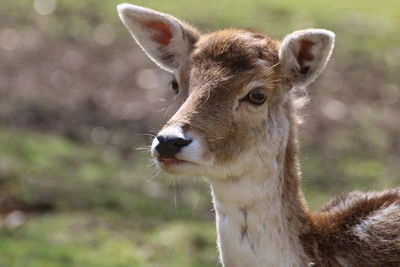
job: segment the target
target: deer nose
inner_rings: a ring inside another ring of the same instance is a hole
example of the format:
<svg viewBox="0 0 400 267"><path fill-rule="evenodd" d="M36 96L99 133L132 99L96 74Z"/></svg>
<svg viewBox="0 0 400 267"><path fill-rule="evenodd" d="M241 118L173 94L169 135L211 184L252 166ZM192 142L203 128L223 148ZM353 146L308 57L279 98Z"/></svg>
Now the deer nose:
<svg viewBox="0 0 400 267"><path fill-rule="evenodd" d="M176 153L178 153L181 149L189 144L193 140L177 137L169 137L161 135L159 135L156 137L159 142L155 149L156 149L159 154L160 159L161 158L175 158Z"/></svg>

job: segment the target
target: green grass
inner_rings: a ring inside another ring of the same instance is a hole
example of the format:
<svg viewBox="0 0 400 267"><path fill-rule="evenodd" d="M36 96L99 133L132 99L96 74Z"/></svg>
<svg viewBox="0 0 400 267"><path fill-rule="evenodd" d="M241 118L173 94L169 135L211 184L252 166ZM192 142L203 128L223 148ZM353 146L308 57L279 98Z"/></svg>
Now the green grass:
<svg viewBox="0 0 400 267"><path fill-rule="evenodd" d="M72 213L61 213L30 217L25 225L18 229L12 230L4 230L0 232L0 266L30 266L34 267L53 266L158 266L215 266L216 256L214 245L214 228L209 224L202 222L179 220L162 223L156 226L143 230L135 221L121 218L117 220L111 216L90 212L74 212Z"/></svg>
<svg viewBox="0 0 400 267"><path fill-rule="evenodd" d="M152 179L154 168L148 165L149 155L132 153L127 157L111 146L102 146L89 143L74 143L62 137L48 134L17 130L12 130L0 127L0 154L1 161L0 169L3 197L14 196L31 205L38 203L50 203L54 209L70 210L87 209L113 210L117 213L147 222L173 219L193 216L192 210L178 208L173 204L174 190L180 186L171 183L169 178L162 175L158 175ZM152 193L156 188L162 188L157 191ZM170 201L164 204L165 199Z"/></svg>
<svg viewBox="0 0 400 267"><path fill-rule="evenodd" d="M174 204L174 199L177 195L167 194L163 197L155 197L144 193L144 187L152 185L167 188L178 188L162 176L153 181L145 182L151 173L140 165L145 165L145 160L136 154L124 159L120 153L105 146L83 143L75 144L63 138L47 134L0 128L0 157L2 161L0 167L1 190L2 194L0 200L11 196L20 198L27 210L24 216L24 223L18 227L9 227L3 217L3 228L0 221L0 266L212 266L216 264L215 236L213 223L208 218L209 201L200 201L199 207L186 205L184 201ZM52 210L46 213L39 213L29 210L39 203L48 203ZM188 188L186 193L197 194Z"/></svg>
<svg viewBox="0 0 400 267"><path fill-rule="evenodd" d="M382 56L382 52L400 42L400 36L398 32L400 21L398 14L400 7L400 2L395 0L370 0L366 1L358 0L351 1L339 0L334 2L327 0L272 0L268 1L260 0L239 0L233 2L229 0L213 1L190 0L184 1L143 0L131 1L107 1L89 0L83 1L61 0L57 2L57 8L54 14L50 16L41 16L35 15L31 3L16 1L3 3L1 14L5 16L3 23L5 27L25 27L33 22L39 26L42 30L54 37L66 40L88 41L95 26L102 23L109 23L115 26L118 34L124 38L129 36L118 19L116 11L116 5L125 2L143 6L166 12L183 19L197 26L204 31L228 27L253 28L263 31L277 38L281 38L286 34L292 31L307 27L327 28L337 32L337 52L343 56L350 51L357 52L363 51L377 57Z"/></svg>

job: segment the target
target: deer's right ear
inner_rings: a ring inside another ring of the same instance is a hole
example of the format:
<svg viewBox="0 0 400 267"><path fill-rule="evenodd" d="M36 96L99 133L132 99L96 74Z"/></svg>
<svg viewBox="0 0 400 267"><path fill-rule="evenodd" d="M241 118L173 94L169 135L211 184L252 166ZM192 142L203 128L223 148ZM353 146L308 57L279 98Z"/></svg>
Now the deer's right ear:
<svg viewBox="0 0 400 267"><path fill-rule="evenodd" d="M121 4L117 7L120 18L128 29L136 41L146 54L161 67L171 72L178 67L182 62L190 53L200 34L193 28L185 24L172 16L149 9L129 4Z"/></svg>
<svg viewBox="0 0 400 267"><path fill-rule="evenodd" d="M297 31L286 36L281 45L279 53L279 57L282 73L284 77L284 85L286 88L297 87L305 87L311 83L322 71L326 65L332 52L334 46L335 34L331 31L320 29L309 29L305 30Z"/></svg>

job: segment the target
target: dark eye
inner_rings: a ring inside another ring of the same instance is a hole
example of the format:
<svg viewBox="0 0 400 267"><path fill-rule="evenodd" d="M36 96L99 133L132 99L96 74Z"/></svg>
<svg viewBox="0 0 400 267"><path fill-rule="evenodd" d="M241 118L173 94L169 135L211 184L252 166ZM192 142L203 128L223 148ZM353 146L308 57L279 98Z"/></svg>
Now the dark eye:
<svg viewBox="0 0 400 267"><path fill-rule="evenodd" d="M256 88L249 92L249 93L246 100L251 103L257 105L262 105L265 101L267 97L265 93L260 89L262 88Z"/></svg>
<svg viewBox="0 0 400 267"><path fill-rule="evenodd" d="M175 80L177 79L173 79L170 83L170 85L175 94L178 94L179 92L179 85L177 81Z"/></svg>

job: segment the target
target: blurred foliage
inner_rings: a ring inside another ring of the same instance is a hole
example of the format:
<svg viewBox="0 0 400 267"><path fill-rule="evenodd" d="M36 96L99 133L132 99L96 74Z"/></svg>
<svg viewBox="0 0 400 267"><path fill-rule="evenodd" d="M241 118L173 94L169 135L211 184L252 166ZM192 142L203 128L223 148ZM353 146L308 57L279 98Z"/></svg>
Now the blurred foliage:
<svg viewBox="0 0 400 267"><path fill-rule="evenodd" d="M149 144L147 133L156 131L168 117L172 95L168 88L169 75L158 69L134 43L118 18L115 7L118 1L68 0L3 1L0 10L0 262L0 266L215 266L217 261L212 211L206 181L189 177L171 177L156 173L144 148L144 154L135 149ZM181 1L139 0L133 3L173 14L197 26L204 32L227 27L255 28L279 39L291 31L309 27L326 28L336 31L337 37L335 52L324 74L308 91L312 102L303 110L305 122L300 129L304 183L303 187L311 207L315 209L335 194L356 189L361 190L380 189L400 185L400 19L398 15L400 1L296 0Z"/></svg>
<svg viewBox="0 0 400 267"><path fill-rule="evenodd" d="M203 222L193 221L181 221L177 219L173 222L166 222L145 231L137 227L132 226L133 222L128 227L126 219L116 223L114 219L109 219L106 215L87 212L83 213L73 212L75 213L60 213L42 216L30 221L22 228L17 230L0 232L0 266L33 266L37 267L50 266L152 266L196 266L215 265L216 260L215 245L215 234L214 227Z"/></svg>
<svg viewBox="0 0 400 267"><path fill-rule="evenodd" d="M3 216L0 226L0 266L163 266L167 263L172 266L200 266L216 263L214 226L206 221L211 218L208 196L204 197L198 192L205 188L205 183L198 182L195 188L190 186L192 180L188 179L178 185L172 184L168 177L158 177L156 181L146 166L146 160L138 154L132 154L128 157L117 150L92 144L77 144L60 137L26 131L0 129L0 137L3 141L0 145L0 183L1 187L0 212Z"/></svg>

